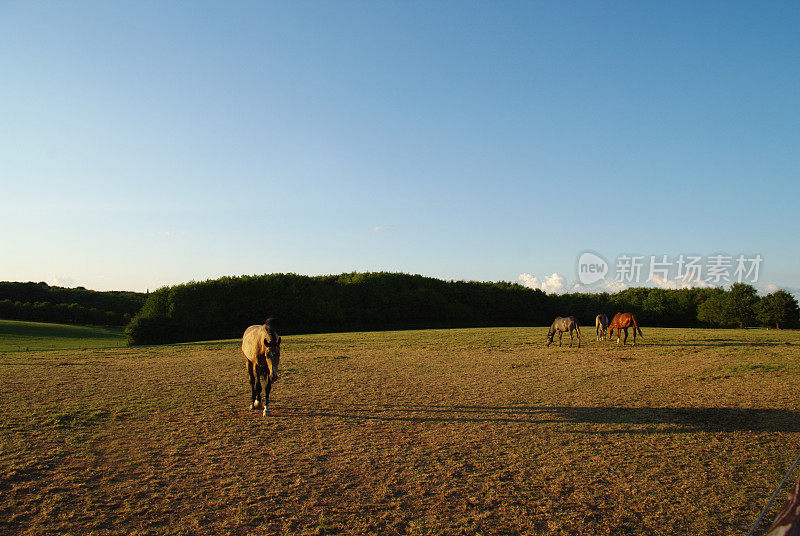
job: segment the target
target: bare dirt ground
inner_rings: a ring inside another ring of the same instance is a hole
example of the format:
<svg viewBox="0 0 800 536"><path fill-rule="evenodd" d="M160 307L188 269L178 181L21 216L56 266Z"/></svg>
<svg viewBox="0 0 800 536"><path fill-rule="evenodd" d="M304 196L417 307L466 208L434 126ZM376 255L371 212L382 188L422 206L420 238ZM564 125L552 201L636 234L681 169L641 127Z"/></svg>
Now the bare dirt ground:
<svg viewBox="0 0 800 536"><path fill-rule="evenodd" d="M155 347L0 353L0 533L29 535L108 534L542 534L584 535L745 534L800 450L799 332L647 329L642 346L621 348L597 342L585 327L583 348L544 348L545 327L284 336L280 380L273 389L271 418L247 409L249 392L243 358L237 341Z"/></svg>

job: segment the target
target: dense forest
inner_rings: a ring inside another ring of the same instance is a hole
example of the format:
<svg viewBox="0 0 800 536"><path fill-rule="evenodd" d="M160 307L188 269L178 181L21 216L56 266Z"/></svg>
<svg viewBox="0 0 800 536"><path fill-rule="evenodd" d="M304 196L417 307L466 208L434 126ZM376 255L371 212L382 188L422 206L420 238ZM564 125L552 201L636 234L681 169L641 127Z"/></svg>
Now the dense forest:
<svg viewBox="0 0 800 536"><path fill-rule="evenodd" d="M392 273L352 273L339 275L310 277L291 274L233 277L163 288L151 293L142 310L125 329L131 344L141 344L238 337L247 326L265 321L266 316L275 316L280 333L406 329L435 327L442 328L505 325L542 325L552 312L546 293L507 283L449 282L429 277Z"/></svg>
<svg viewBox="0 0 800 536"><path fill-rule="evenodd" d="M611 316L620 311L636 312L642 325L673 327L748 327L752 326L797 327L800 317L797 302L791 294L781 290L759 299L753 286L735 283L729 291L718 288L699 288L672 290L653 288L633 288L617 293L551 295L513 283L446 281L423 276L380 272L310 277L292 274L232 277L165 287L150 293L142 309L127 326L126 333L131 344L149 344L239 337L247 326L262 322L268 316L275 316L277 329L284 334L311 332L492 326L549 325L555 316L575 315L583 325L594 326L594 317L601 312Z"/></svg>
<svg viewBox="0 0 800 536"><path fill-rule="evenodd" d="M273 315L282 334L319 332L495 326L548 326L555 316L575 315L583 326L592 326L598 313L634 312L643 326L684 327L763 327L796 328L800 323L800 311L795 297L781 290L759 298L753 286L735 283L730 289L700 288L673 290L646 287L632 288L614 294L600 293L549 294L513 283L448 281L417 275L382 273L357 273L313 277L290 274L232 277L165 287L148 294L118 291L100 292L80 288L63 288L40 283L0 282L0 318L46 322L119 326L125 325L129 344L151 344L239 337L246 327Z"/></svg>
<svg viewBox="0 0 800 536"><path fill-rule="evenodd" d="M82 287L70 288L51 286L43 282L0 282L0 318L5 319L72 324L80 324L114 326L123 326L129 323L132 317L141 309L147 297L144 293L121 291L108 291L104 292L88 290Z"/></svg>

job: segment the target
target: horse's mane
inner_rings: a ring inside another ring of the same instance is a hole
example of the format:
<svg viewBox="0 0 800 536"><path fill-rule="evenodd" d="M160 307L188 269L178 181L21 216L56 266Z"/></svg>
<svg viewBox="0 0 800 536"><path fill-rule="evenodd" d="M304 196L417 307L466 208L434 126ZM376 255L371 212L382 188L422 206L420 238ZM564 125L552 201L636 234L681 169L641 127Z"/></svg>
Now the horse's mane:
<svg viewBox="0 0 800 536"><path fill-rule="evenodd" d="M266 319L264 326L269 334L271 340L275 340L274 339L277 335L274 329L271 324L274 320L274 317L271 316Z"/></svg>

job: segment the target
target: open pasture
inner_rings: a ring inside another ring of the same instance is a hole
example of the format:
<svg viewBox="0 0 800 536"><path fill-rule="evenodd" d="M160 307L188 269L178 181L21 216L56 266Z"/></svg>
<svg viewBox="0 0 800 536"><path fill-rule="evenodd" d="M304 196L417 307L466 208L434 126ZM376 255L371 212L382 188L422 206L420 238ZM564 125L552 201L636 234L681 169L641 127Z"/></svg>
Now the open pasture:
<svg viewBox="0 0 800 536"><path fill-rule="evenodd" d="M126 340L122 328L94 326L85 326L6 320L0 319L0 353L5 352L49 351L55 349L82 349L126 346Z"/></svg>
<svg viewBox="0 0 800 536"><path fill-rule="evenodd" d="M797 455L800 436L798 331L653 329L643 325L643 344L618 349L613 342L595 342L591 327L583 328L583 348L544 347L547 328L507 328L284 336L280 381L272 388L272 418L247 409L249 388L239 341L131 348L77 349L0 353L0 534L539 534L588 535L745 534Z"/></svg>

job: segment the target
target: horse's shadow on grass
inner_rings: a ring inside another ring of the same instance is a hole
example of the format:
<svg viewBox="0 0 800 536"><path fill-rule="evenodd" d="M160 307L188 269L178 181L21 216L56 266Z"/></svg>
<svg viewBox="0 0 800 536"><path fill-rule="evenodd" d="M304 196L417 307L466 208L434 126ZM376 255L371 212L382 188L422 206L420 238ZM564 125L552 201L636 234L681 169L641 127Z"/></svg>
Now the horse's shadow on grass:
<svg viewBox="0 0 800 536"><path fill-rule="evenodd" d="M747 341L731 339L705 339L701 341L695 340L689 340L683 341L679 340L671 341L659 341L653 344L655 346L684 346L689 347L698 346L711 347L730 346L753 347L773 347L792 346L792 343L788 341Z"/></svg>
<svg viewBox="0 0 800 536"><path fill-rule="evenodd" d="M349 404L330 407L287 407L280 412L287 417L336 418L358 423L370 420L427 423L483 423L549 425L555 424L580 425L569 431L576 433L634 433L638 434L748 431L757 432L800 432L800 412L776 409L750 409L723 407L713 408L690 408L674 407L662 408L640 407L519 406L486 406L379 404ZM598 425L594 430L590 425Z"/></svg>

